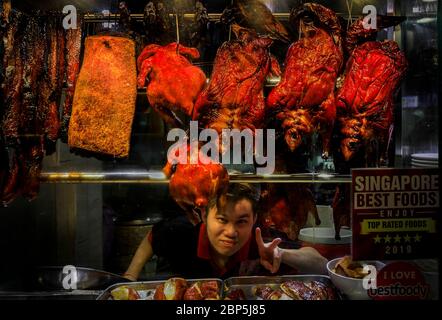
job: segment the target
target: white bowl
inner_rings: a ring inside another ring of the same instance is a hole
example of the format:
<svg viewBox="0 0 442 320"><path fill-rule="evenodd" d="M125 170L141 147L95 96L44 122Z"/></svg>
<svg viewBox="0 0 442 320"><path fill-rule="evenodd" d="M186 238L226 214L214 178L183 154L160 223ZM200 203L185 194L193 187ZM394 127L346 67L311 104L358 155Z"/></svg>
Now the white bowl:
<svg viewBox="0 0 442 320"><path fill-rule="evenodd" d="M338 261L342 259L342 257L328 261L327 266L327 270L331 280L336 287L350 300L368 300L372 299L368 295L367 290L363 288L363 279L359 279L343 276L338 274L333 271ZM363 261L364 264L369 264L374 266L378 271L383 268L385 264L379 261Z"/></svg>

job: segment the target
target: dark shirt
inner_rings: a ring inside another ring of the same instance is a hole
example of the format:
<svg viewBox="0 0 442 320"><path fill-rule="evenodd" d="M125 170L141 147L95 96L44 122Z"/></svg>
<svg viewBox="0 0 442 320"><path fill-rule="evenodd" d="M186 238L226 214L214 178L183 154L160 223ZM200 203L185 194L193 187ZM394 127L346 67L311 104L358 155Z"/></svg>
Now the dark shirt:
<svg viewBox="0 0 442 320"><path fill-rule="evenodd" d="M203 223L193 226L184 215L173 219L164 220L153 227L150 240L154 254L166 259L170 265L172 273L177 276L181 276L187 278L218 278L225 279L230 277L254 275L270 275L270 273L262 267L259 261L259 255L254 233L254 228L247 243L236 253L230 258L225 268L221 269L212 262L210 255L210 244L207 236L206 227Z"/></svg>

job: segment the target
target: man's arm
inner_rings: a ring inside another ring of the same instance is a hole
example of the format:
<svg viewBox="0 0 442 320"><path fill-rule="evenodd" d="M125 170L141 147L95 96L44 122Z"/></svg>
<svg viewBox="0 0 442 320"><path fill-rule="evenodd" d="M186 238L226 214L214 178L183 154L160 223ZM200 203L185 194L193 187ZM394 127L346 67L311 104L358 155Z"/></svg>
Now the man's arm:
<svg viewBox="0 0 442 320"><path fill-rule="evenodd" d="M324 257L315 249L311 247L303 247L299 249L282 249L278 248L281 252L281 262L285 263L291 267L297 269L300 273L321 274L327 274L327 270L326 265L328 260Z"/></svg>
<svg viewBox="0 0 442 320"><path fill-rule="evenodd" d="M153 251L152 246L149 240L150 232L149 232L140 244L127 270L122 276L133 281L137 280L140 273L147 261L150 260L153 255Z"/></svg>
<svg viewBox="0 0 442 320"><path fill-rule="evenodd" d="M261 234L260 228L256 228L256 237L261 263L266 269L273 273L278 272L281 262L286 264L295 269L300 273L323 274L327 274L326 264L329 261L324 257L315 249L311 247L303 247L299 249L282 249L277 246L282 240L278 238L269 243L264 244Z"/></svg>

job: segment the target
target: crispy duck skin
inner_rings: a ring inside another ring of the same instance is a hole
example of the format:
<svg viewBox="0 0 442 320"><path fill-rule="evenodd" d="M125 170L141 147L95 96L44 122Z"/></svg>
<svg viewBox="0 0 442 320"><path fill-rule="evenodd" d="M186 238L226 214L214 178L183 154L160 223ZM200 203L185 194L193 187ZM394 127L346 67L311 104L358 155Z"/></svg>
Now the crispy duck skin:
<svg viewBox="0 0 442 320"><path fill-rule="evenodd" d="M286 67L280 83L273 89L267 98L266 104L270 115L276 115L282 126L285 136L286 143L291 151L296 150L300 145L304 136L309 137L314 131L318 131L322 139L323 149L323 157L327 158L329 154L330 141L336 114L334 99L334 90L336 81L343 64L342 34L339 20L333 11L318 4L312 3L306 3L302 7L291 12L291 22L295 26L301 25L301 39L292 44L287 54L285 63ZM304 15L313 17L314 25L304 22Z"/></svg>
<svg viewBox="0 0 442 320"><path fill-rule="evenodd" d="M78 15L77 29L70 29L66 31L66 81L67 87L65 100L62 114L61 129L61 138L63 142L67 142L67 138L74 96L76 84L80 69L80 59L82 39L82 19Z"/></svg>
<svg viewBox="0 0 442 320"><path fill-rule="evenodd" d="M176 112L180 111L188 116L192 115L195 102L199 94L206 84L206 78L204 73L199 67L193 66L187 58L194 59L198 59L200 55L197 49L185 47L176 43L172 43L166 46L152 45L146 46L138 58L137 61L139 73L138 78L138 87L143 88L146 84L147 90L147 95L150 106L159 113L166 122L175 127L183 127L181 120L177 117Z"/></svg>
<svg viewBox="0 0 442 320"><path fill-rule="evenodd" d="M344 161L348 161L361 149L366 148L365 153L369 163L381 164L387 161L387 155L393 123L394 95L399 86L407 67L407 61L396 42L387 40L382 42L367 42L354 49L346 67L344 82L337 95L337 125L341 140L340 148ZM378 141L380 151L369 149L373 141Z"/></svg>
<svg viewBox="0 0 442 320"><path fill-rule="evenodd" d="M273 40L266 38L260 38L252 31L233 24L233 30L238 40L226 42L218 49L210 82L207 88L198 97L193 115L193 120L199 120L199 127L215 129L221 135L223 129L248 129L252 130L262 128L264 123L265 103L263 88L266 77L272 72L278 74L280 70L271 70L278 66L268 51Z"/></svg>
<svg viewBox="0 0 442 320"><path fill-rule="evenodd" d="M202 220L197 210L199 210L203 216L206 207L211 199L223 195L227 190L229 182L229 177L227 171L221 163L209 163L210 159L202 158L202 154L195 165L190 162L190 148L188 145L187 164L176 163L172 163L168 161L166 165L162 170L169 179L170 177L169 188L170 195L185 212L190 222L196 225Z"/></svg>

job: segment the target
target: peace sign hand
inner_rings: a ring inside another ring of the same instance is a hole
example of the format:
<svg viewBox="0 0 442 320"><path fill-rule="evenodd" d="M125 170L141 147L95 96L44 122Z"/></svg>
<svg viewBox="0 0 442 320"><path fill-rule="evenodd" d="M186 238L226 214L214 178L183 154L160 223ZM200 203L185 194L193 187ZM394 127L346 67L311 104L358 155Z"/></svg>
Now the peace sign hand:
<svg viewBox="0 0 442 320"><path fill-rule="evenodd" d="M263 267L264 267L272 273L276 273L279 269L282 258L282 250L278 246L282 240L279 238L274 239L271 243L264 243L262 238L261 231L258 226L255 231L255 235L257 244L260 257L260 261Z"/></svg>

